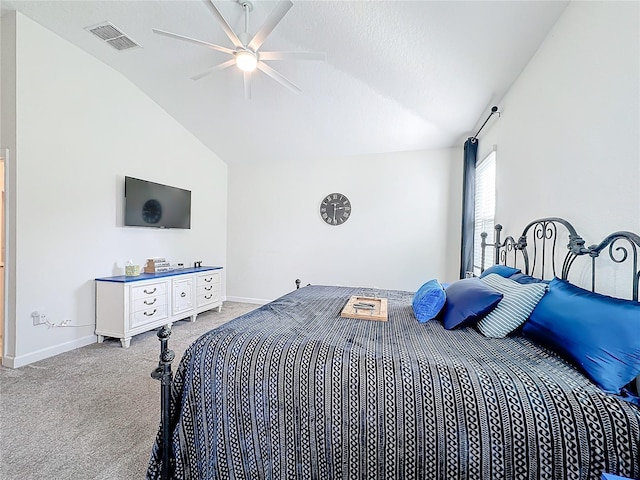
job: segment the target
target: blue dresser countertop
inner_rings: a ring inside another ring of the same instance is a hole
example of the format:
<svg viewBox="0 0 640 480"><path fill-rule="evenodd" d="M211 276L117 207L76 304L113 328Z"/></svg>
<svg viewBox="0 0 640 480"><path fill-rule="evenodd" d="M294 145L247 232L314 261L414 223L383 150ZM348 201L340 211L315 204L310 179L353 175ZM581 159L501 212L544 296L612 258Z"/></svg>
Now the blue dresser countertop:
<svg viewBox="0 0 640 480"><path fill-rule="evenodd" d="M95 281L113 282L122 283L127 283L146 280L150 280L173 276L187 274L204 272L214 270L218 270L224 268L219 266L203 266L194 268L192 267L178 269L165 272L155 273L142 273L136 276L129 276L123 275L107 277L96 278Z"/></svg>

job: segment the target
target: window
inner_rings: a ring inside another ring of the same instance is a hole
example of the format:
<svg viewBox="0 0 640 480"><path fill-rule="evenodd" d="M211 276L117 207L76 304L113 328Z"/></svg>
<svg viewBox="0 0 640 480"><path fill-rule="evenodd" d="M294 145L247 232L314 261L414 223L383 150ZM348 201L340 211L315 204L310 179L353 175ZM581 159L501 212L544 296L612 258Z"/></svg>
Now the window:
<svg viewBox="0 0 640 480"><path fill-rule="evenodd" d="M492 242L493 238L495 221L495 164L496 154L495 149L476 166L475 195L475 216L474 239L474 273L479 276L482 256L480 233L484 232L488 233L487 242ZM485 267L491 264L493 260L492 253L492 249L485 252Z"/></svg>

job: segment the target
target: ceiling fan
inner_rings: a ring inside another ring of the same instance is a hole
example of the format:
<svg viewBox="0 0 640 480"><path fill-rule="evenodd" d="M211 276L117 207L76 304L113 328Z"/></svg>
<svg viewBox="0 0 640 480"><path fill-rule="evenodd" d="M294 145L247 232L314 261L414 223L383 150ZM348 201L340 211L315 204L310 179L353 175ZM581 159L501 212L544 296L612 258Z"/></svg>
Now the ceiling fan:
<svg viewBox="0 0 640 480"><path fill-rule="evenodd" d="M218 51L232 55L233 58L212 67L192 77L193 80L198 80L214 72L236 65L244 73L244 94L247 99L251 99L251 87L252 73L257 69L261 71L282 85L296 93L301 93L301 89L264 62L266 61L289 60L326 60L326 53L304 52L267 51L259 50L267 38L294 4L289 0L281 0L267 18L264 23L252 37L249 31L249 14L254 6L247 0L235 0L243 8L245 15L245 30L237 34L233 31L218 9L211 0L202 0L220 24L223 30L233 44L234 48L229 48L181 35L157 29L151 29L154 33L196 44Z"/></svg>

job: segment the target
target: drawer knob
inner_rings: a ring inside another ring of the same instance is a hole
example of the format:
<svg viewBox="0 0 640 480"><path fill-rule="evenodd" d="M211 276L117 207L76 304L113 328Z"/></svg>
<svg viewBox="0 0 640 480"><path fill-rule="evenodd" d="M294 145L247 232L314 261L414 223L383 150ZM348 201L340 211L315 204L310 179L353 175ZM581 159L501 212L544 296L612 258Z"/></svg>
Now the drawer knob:
<svg viewBox="0 0 640 480"><path fill-rule="evenodd" d="M147 294L152 294L156 292L157 288L158 287L154 287L152 291L148 291L145 289L144 288L144 293Z"/></svg>
<svg viewBox="0 0 640 480"><path fill-rule="evenodd" d="M157 297L152 300L153 301L147 302L149 301L145 300L142 302L146 305L152 305L157 301Z"/></svg>
<svg viewBox="0 0 640 480"><path fill-rule="evenodd" d="M181 297L185 297L186 295L185 291L184 293L183 291L181 294Z"/></svg>
<svg viewBox="0 0 640 480"><path fill-rule="evenodd" d="M150 312L144 312L144 315L147 316L152 316L156 313L157 309L154 309L153 312L149 313Z"/></svg>

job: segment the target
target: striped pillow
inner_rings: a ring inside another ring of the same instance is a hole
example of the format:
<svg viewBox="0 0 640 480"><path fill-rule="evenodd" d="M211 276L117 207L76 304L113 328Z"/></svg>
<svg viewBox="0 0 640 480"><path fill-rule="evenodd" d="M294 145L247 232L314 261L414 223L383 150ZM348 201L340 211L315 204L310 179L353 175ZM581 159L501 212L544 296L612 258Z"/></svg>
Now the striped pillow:
<svg viewBox="0 0 640 480"><path fill-rule="evenodd" d="M525 322L533 310L544 295L548 287L546 283L521 284L496 274L490 274L480 280L504 295L502 300L495 309L477 323L478 330L487 337L500 338L504 337L515 330Z"/></svg>

